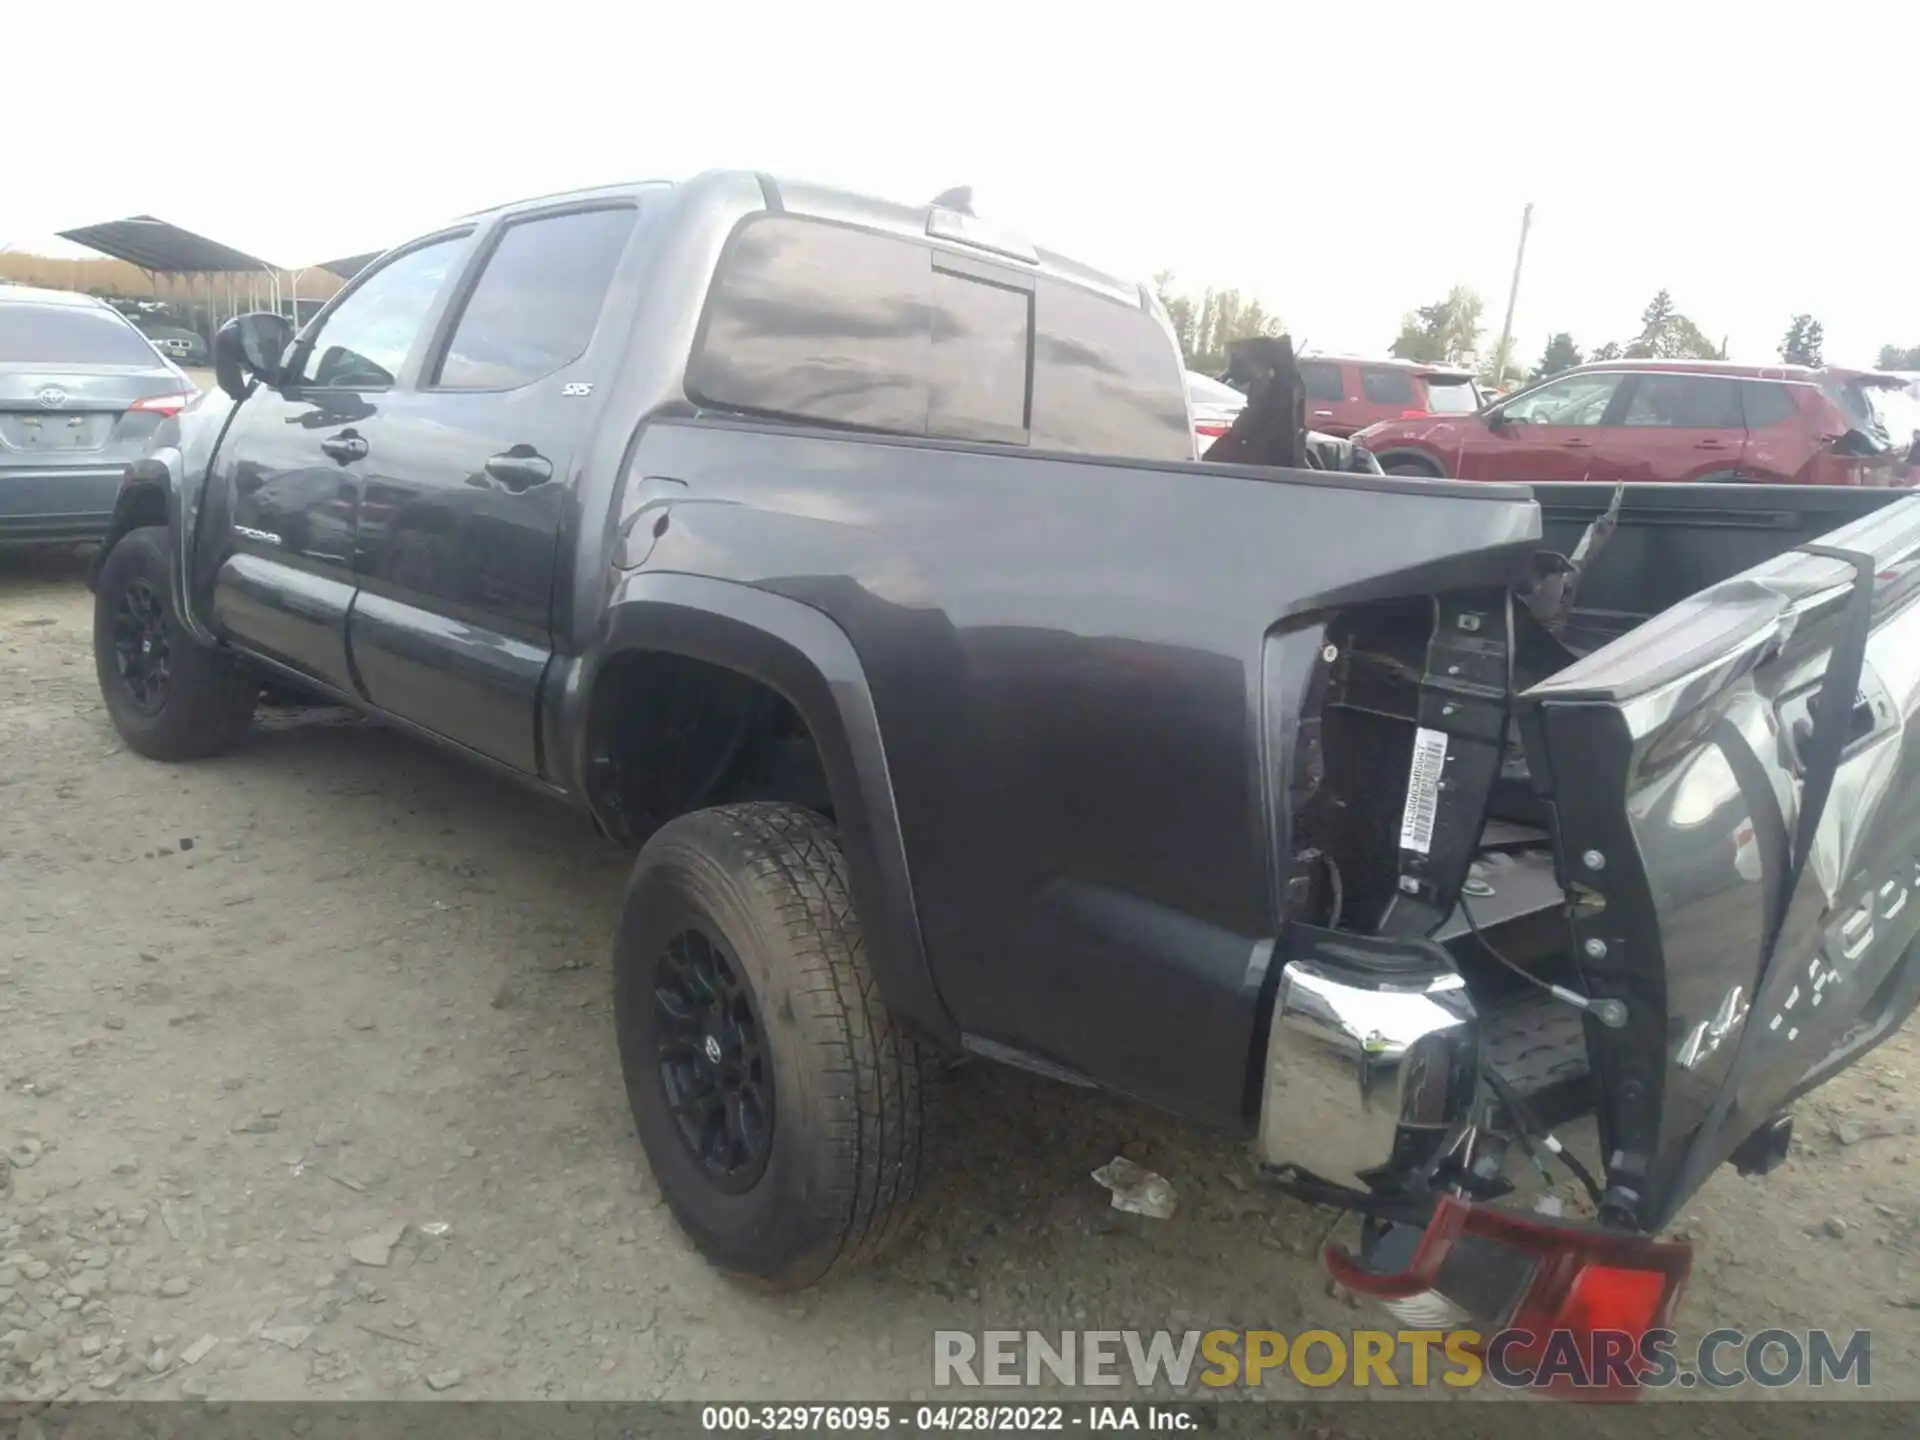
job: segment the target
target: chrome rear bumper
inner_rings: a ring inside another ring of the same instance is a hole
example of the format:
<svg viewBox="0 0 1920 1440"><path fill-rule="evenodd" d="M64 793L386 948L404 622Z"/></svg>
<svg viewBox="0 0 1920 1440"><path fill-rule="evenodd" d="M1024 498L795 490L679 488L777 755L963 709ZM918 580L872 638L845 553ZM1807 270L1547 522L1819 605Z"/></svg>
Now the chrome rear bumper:
<svg viewBox="0 0 1920 1440"><path fill-rule="evenodd" d="M1264 1163L1295 1165L1323 1179L1352 1186L1393 1160L1412 1132L1443 1132L1470 1116L1480 1070L1478 1019L1461 976L1442 947L1428 940L1388 940L1302 929L1294 958L1283 965L1270 1025L1257 1147Z"/></svg>

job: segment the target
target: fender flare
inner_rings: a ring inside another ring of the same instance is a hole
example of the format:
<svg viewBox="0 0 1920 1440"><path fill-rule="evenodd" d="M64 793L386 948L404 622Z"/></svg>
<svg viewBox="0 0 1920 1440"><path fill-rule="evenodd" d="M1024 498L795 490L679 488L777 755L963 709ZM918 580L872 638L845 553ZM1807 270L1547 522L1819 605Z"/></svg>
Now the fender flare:
<svg viewBox="0 0 1920 1440"><path fill-rule="evenodd" d="M88 590L96 590L99 576L109 554L124 535L150 520L157 504L169 533L168 556L173 612L183 627L200 644L213 646L217 639L194 614L189 591L189 554L198 511L184 484L184 465L179 449L164 445L130 463L122 479L109 526L85 573Z"/></svg>
<svg viewBox="0 0 1920 1440"><path fill-rule="evenodd" d="M669 653L726 667L765 684L791 703L809 729L822 760L873 970L889 1010L938 1041L957 1047L960 1032L938 991L924 948L912 881L882 735L864 668L847 634L827 614L795 600L747 585L682 574L629 574L616 580L596 646L563 696L554 734L569 737L572 749L561 767L604 829L609 828L586 774L588 720L597 673L616 657L637 653Z"/></svg>

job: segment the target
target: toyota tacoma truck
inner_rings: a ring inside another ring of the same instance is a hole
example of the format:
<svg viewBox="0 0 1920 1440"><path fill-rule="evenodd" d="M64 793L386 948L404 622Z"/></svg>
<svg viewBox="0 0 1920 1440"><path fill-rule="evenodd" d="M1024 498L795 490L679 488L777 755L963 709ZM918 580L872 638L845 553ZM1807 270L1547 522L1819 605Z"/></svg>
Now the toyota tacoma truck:
<svg viewBox="0 0 1920 1440"><path fill-rule="evenodd" d="M640 1140L675 1216L713 1263L779 1287L814 1283L868 1255L900 1228L922 1172L934 1078L964 1053L1127 1095L1248 1140L1284 1192L1351 1213L1327 1260L1344 1282L1417 1316L1640 1332L1665 1324L1687 1276L1689 1250L1660 1232L1722 1163L1762 1173L1785 1153L1792 1102L1898 1027L1920 988L1920 504L1893 492L1754 486L1620 488L1456 482L1195 460L1180 354L1152 294L984 226L964 208L898 205L745 172L515 203L421 237L369 266L297 335L271 314L231 321L216 345L219 388L170 421L127 475L95 573L95 647L105 708L133 751L177 763L240 745L263 688L360 709L574 806L636 855L612 952L618 1048Z"/></svg>

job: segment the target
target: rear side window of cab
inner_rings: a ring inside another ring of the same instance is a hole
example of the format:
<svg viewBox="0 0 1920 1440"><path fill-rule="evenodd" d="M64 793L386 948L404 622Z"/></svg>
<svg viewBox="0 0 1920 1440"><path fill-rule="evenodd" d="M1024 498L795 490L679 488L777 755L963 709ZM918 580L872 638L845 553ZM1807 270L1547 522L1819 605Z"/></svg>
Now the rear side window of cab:
<svg viewBox="0 0 1920 1440"><path fill-rule="evenodd" d="M687 394L700 406L773 418L913 436L988 442L1085 453L1188 460L1192 453L1181 362L1169 334L1148 310L1035 271L906 237L805 217L767 213L745 220L729 240L711 287L687 372Z"/></svg>

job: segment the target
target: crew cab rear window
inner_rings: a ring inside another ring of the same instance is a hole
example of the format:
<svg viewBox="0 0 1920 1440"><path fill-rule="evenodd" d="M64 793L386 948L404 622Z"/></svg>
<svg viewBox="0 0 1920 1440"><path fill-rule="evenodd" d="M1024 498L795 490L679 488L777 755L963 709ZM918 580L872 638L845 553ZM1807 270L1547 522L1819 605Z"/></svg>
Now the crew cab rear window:
<svg viewBox="0 0 1920 1440"><path fill-rule="evenodd" d="M512 223L503 229L465 302L431 384L448 389L509 389L540 379L581 356L592 336L616 267L635 224L637 213L630 205L536 217Z"/></svg>
<svg viewBox="0 0 1920 1440"><path fill-rule="evenodd" d="M929 251L904 240L844 226L786 216L759 216L748 221L732 236L710 289L702 330L690 359L686 382L690 397L700 404L789 418L924 435L929 406L928 357L933 309Z"/></svg>
<svg viewBox="0 0 1920 1440"><path fill-rule="evenodd" d="M1145 458L1192 459L1183 372L1172 338L1146 309L1019 267L1005 266L909 239L793 215L761 215L746 222L732 237L716 273L687 373L687 394L702 406L918 436L975 440Z"/></svg>
<svg viewBox="0 0 1920 1440"><path fill-rule="evenodd" d="M1033 325L1033 295L1029 288L1006 285L936 267L932 273L932 355L927 434L951 438L1024 442L1027 438Z"/></svg>
<svg viewBox="0 0 1920 1440"><path fill-rule="evenodd" d="M1036 334L1031 443L1036 447L1074 452L1170 460L1192 460L1194 443L1187 410L1184 366L1171 336L1143 307L1044 276L1036 282Z"/></svg>

